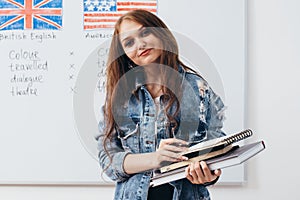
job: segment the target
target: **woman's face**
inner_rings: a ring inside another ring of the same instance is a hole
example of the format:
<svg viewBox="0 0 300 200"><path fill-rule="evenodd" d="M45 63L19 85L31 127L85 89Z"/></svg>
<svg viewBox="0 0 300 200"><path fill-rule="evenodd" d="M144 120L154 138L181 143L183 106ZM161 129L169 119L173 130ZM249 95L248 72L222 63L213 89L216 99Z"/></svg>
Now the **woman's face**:
<svg viewBox="0 0 300 200"><path fill-rule="evenodd" d="M119 38L126 55L137 65L144 66L156 62L159 58L162 53L163 45L160 39L155 36L151 31L151 29L144 27L140 24L136 22L129 20L124 20L120 25L120 34Z"/></svg>

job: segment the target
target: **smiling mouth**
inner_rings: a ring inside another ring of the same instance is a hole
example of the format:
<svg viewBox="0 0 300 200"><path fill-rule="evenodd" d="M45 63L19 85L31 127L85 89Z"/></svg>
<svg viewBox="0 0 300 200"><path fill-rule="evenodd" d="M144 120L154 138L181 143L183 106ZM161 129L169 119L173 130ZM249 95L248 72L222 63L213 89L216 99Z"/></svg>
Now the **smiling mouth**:
<svg viewBox="0 0 300 200"><path fill-rule="evenodd" d="M139 56L145 56L149 54L152 49L150 48L151 49L147 49L140 53Z"/></svg>

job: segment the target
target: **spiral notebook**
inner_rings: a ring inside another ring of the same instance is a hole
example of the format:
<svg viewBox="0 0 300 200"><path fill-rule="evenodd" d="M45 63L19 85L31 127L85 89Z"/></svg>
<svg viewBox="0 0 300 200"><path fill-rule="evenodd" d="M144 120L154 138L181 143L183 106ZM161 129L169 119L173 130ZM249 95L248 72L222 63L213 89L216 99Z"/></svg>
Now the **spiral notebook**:
<svg viewBox="0 0 300 200"><path fill-rule="evenodd" d="M162 173L170 171L181 167L186 166L192 162L204 160L221 155L222 155L228 152L234 148L233 143L240 141L253 135L252 131L250 129L246 129L246 130L240 132L214 139L203 142L202 142L191 147L186 151L180 154L189 158L188 160L174 163L170 164L168 164L160 168L160 172Z"/></svg>

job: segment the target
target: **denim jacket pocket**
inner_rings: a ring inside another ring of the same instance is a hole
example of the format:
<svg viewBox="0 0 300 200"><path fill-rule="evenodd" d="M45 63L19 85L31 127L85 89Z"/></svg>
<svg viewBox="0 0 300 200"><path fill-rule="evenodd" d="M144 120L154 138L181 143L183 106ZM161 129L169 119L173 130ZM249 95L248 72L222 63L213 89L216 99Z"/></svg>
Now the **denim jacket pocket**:
<svg viewBox="0 0 300 200"><path fill-rule="evenodd" d="M121 127L121 128L118 134L118 137L121 141L122 146L125 151L134 153L138 153L139 151L139 136L140 132L139 130L140 128L139 123L136 123L134 127L134 124L128 124L125 126Z"/></svg>

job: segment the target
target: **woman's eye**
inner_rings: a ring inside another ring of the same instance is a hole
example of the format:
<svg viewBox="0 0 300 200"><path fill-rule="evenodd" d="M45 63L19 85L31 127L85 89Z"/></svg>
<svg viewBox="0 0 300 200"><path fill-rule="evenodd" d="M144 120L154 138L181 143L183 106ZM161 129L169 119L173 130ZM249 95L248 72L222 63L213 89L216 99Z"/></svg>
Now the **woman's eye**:
<svg viewBox="0 0 300 200"><path fill-rule="evenodd" d="M133 39L128 39L130 40L127 40L124 44L125 47L131 47L134 43Z"/></svg>
<svg viewBox="0 0 300 200"><path fill-rule="evenodd" d="M141 36L144 37L148 36L151 32L149 32L151 31L147 29L143 29L141 32Z"/></svg>

